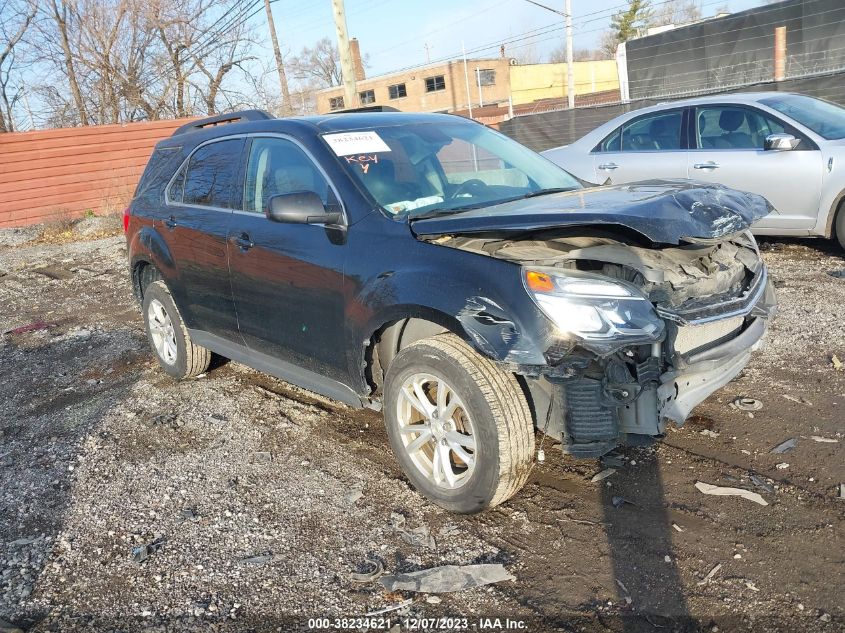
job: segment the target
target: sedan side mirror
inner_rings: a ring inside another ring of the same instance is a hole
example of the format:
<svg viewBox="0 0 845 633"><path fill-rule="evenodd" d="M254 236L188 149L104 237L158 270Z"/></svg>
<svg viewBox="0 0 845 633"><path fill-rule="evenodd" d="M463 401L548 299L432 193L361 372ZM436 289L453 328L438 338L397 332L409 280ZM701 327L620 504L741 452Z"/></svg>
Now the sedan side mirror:
<svg viewBox="0 0 845 633"><path fill-rule="evenodd" d="M341 212L328 212L318 194L312 191L299 191L270 197L266 211L268 219L281 223L310 224L321 224L332 225L341 223L342 216Z"/></svg>
<svg viewBox="0 0 845 633"><path fill-rule="evenodd" d="M796 148L801 141L791 134L777 133L768 135L765 139L764 148L766 150L792 150Z"/></svg>

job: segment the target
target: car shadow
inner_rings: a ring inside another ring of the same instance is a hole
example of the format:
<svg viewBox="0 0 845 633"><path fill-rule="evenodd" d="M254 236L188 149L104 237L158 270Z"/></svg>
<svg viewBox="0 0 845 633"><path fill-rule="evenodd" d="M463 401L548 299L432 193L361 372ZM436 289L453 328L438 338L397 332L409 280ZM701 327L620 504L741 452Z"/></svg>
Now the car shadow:
<svg viewBox="0 0 845 633"><path fill-rule="evenodd" d="M618 600L619 630L629 633L645 631L652 632L662 627L675 632L699 631L701 623L689 613L683 582L673 549L673 527L665 492L658 451L652 448L622 450L618 454L624 470L603 482L600 495Z"/></svg>
<svg viewBox="0 0 845 633"><path fill-rule="evenodd" d="M25 630L35 625L47 615L47 609L38 599L38 579L62 546L61 535L73 494L74 474L86 442L93 434L100 443L109 441L99 429L101 421L140 378L144 365L137 360L143 353L145 339L138 333L124 328L108 331L76 327L62 334L54 327L7 336L0 346L0 382L3 386L0 402L4 415L0 423L0 570L0 619Z"/></svg>

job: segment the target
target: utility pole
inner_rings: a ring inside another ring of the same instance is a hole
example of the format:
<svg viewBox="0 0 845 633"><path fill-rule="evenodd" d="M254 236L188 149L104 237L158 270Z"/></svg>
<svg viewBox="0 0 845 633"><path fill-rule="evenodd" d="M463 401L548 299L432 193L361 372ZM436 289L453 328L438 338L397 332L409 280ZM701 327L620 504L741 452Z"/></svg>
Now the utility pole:
<svg viewBox="0 0 845 633"><path fill-rule="evenodd" d="M430 47L428 43L424 43L424 47L426 52L426 55L427 63L430 63Z"/></svg>
<svg viewBox="0 0 845 633"><path fill-rule="evenodd" d="M344 89L344 108L354 108L358 106L356 82L347 32L347 25L345 13L344 0L332 0L333 11L338 43L338 49L340 58Z"/></svg>
<svg viewBox="0 0 845 633"><path fill-rule="evenodd" d="M575 89L573 60L573 36L572 23L571 0L565 0L565 16L566 38L567 79L567 88L568 108L573 110L575 103Z"/></svg>
<svg viewBox="0 0 845 633"><path fill-rule="evenodd" d="M289 116L293 114L293 109L291 103L291 98L282 56L278 41L270 4L270 0L264 0L265 9L278 73L283 100L282 109L284 115Z"/></svg>
<svg viewBox="0 0 845 633"><path fill-rule="evenodd" d="M462 50L463 60L465 79L466 90L467 96L467 104L469 116L470 119L473 119L471 97L469 78L468 67L466 53L464 44L462 41Z"/></svg>

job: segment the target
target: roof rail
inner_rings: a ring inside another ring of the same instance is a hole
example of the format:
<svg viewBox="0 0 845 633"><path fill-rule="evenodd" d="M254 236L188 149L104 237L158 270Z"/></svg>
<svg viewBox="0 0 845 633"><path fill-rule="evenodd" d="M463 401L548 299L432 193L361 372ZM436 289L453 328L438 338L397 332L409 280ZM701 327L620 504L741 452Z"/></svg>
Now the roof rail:
<svg viewBox="0 0 845 633"><path fill-rule="evenodd" d="M376 112L402 112L398 109L390 106L382 106L377 105L373 106L367 106L355 108L334 111L329 114L357 113Z"/></svg>
<svg viewBox="0 0 845 633"><path fill-rule="evenodd" d="M246 110L212 116L182 125L173 132L172 136L199 131L206 127L227 123L240 122L246 122L273 119L272 115L262 110L252 109L254 110Z"/></svg>

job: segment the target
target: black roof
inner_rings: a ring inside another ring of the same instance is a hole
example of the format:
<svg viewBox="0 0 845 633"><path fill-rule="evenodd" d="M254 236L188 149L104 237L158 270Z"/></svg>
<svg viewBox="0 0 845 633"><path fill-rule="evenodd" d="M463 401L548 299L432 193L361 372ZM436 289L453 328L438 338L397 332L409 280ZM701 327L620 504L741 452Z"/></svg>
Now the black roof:
<svg viewBox="0 0 845 633"><path fill-rule="evenodd" d="M442 122L449 123L464 121L468 124L476 124L470 120L453 115L428 113L380 112L356 112L281 118L255 116L251 110L250 115L238 120L239 113L220 115L190 123L179 128L173 135L161 141L158 145L164 147L171 146L194 145L209 139L234 134L265 132L287 133L295 135L363 130L378 127Z"/></svg>

